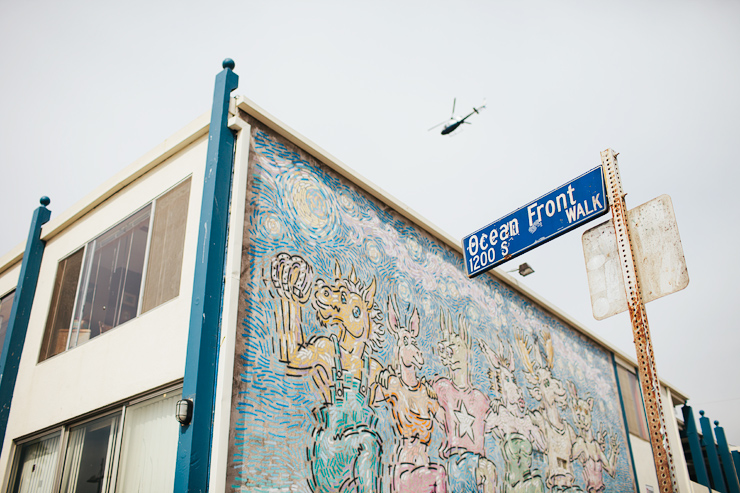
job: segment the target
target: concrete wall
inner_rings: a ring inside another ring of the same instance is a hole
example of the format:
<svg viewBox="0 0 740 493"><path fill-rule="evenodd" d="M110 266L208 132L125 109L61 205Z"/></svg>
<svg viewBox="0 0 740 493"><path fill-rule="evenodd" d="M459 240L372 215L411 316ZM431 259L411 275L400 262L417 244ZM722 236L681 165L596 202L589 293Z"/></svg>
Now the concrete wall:
<svg viewBox="0 0 740 493"><path fill-rule="evenodd" d="M585 491L603 481L609 491L634 491L635 485L610 352L489 275L468 280L459 254L258 124L253 131L242 256L240 313L238 317L227 484L229 491L332 491L349 486L365 491L415 491L467 491L477 484L533 488L576 485Z"/></svg>

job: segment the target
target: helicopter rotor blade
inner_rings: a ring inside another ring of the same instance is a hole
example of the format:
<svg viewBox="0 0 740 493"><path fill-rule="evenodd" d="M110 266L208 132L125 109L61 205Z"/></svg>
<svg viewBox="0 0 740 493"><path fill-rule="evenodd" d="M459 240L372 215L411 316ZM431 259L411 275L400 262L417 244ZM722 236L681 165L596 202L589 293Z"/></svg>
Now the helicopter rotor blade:
<svg viewBox="0 0 740 493"><path fill-rule="evenodd" d="M453 104L451 116L451 119L454 118L455 109L456 103L456 96L453 100Z"/></svg>
<svg viewBox="0 0 740 493"><path fill-rule="evenodd" d="M443 125L449 122L451 120L447 119L440 123L439 123L432 127L427 130L430 131L435 129L442 125Z"/></svg>

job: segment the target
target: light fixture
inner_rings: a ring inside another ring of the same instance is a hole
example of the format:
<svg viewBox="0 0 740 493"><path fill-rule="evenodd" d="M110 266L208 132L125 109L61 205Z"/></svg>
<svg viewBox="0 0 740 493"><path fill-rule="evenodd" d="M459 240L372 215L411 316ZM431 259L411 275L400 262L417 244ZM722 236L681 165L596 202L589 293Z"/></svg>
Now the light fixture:
<svg viewBox="0 0 740 493"><path fill-rule="evenodd" d="M192 417L193 405L193 401L190 399L181 399L176 404L176 412L175 416L178 422L183 426L188 425L191 421Z"/></svg>
<svg viewBox="0 0 740 493"><path fill-rule="evenodd" d="M531 266L527 263L526 262L521 264L520 264L518 268L506 272L514 272L518 271L519 275L523 276L524 277L531 274L535 272Z"/></svg>
<svg viewBox="0 0 740 493"><path fill-rule="evenodd" d="M529 264L525 262L520 265L518 269L519 274L524 277L533 273L535 273L533 269Z"/></svg>

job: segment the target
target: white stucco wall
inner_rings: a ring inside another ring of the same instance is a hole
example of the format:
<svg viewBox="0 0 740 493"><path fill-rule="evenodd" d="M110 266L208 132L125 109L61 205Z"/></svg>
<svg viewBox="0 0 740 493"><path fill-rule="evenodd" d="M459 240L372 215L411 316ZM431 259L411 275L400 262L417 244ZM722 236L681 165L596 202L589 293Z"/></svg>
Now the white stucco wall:
<svg viewBox="0 0 740 493"><path fill-rule="evenodd" d="M66 211L54 222L54 209L52 219L42 232L47 241L34 303L31 313L0 462L0 477L6 478L15 439L28 435L182 378L184 370L188 327L207 142L207 134L203 133L203 123L199 121L197 138L176 149L176 153L152 165L145 163L133 167L140 172L134 181L116 182L118 190L96 190L92 196L110 195L92 209L84 205L72 212ZM179 296L77 347L39 363L38 359L51 300L58 262L189 176L192 176ZM19 265L0 273L0 294L13 288L18 278ZM165 142L164 148L173 149L171 143Z"/></svg>

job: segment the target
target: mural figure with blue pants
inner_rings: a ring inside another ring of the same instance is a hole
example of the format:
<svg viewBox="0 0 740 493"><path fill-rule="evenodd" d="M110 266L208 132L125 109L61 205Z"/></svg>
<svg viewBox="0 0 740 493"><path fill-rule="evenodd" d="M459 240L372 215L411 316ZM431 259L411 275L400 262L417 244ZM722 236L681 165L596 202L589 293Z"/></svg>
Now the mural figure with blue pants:
<svg viewBox="0 0 740 493"><path fill-rule="evenodd" d="M489 415L487 426L499 440L505 464L502 488L503 493L545 493L545 487L541 475L532 469L533 451L546 452L547 444L541 430L534 424L531 411L527 409L524 397L516 379L513 352L510 346L506 346L499 340L497 350L492 349L482 338L478 342L484 356L492 368L488 371L491 387L500 397L493 401L494 414Z"/></svg>
<svg viewBox="0 0 740 493"><path fill-rule="evenodd" d="M317 422L308 454L312 475L307 482L314 493L345 492L367 493L381 491L381 438L375 430L376 420L368 401L370 384L374 382L382 366L371 355L374 346L380 346L384 332L378 321L381 316L374 299L376 290L375 278L366 286L358 280L353 267L348 277L343 278L339 264L335 264L333 284L320 278L311 286L312 268L302 257L281 252L271 260L271 282L282 304L276 316L279 336L279 360L287 364L288 376L310 376L321 398L322 406L314 412ZM302 324L302 308L311 300L320 325L330 331L329 335L315 336L305 342Z"/></svg>

